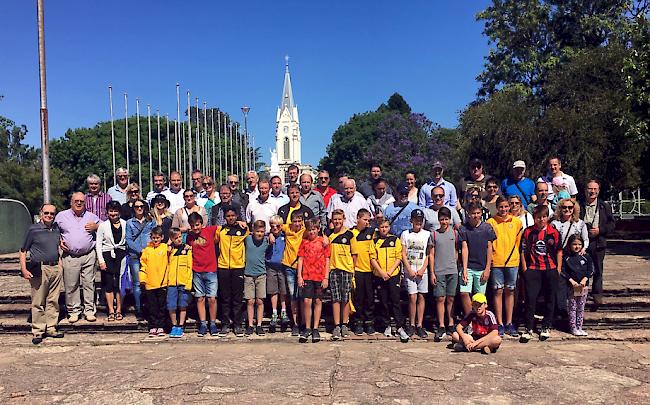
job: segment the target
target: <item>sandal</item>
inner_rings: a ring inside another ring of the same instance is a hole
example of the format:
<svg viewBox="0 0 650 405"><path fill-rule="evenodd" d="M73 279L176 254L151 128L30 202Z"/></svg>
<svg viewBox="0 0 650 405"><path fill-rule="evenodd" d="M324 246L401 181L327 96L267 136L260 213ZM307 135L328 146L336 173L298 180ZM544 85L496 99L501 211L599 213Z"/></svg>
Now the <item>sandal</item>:
<svg viewBox="0 0 650 405"><path fill-rule="evenodd" d="M115 316L115 320L119 321L123 320L123 314L122 316L121 312L116 312Z"/></svg>
<svg viewBox="0 0 650 405"><path fill-rule="evenodd" d="M115 321L116 317L114 313L109 313L107 317L107 320L108 322Z"/></svg>

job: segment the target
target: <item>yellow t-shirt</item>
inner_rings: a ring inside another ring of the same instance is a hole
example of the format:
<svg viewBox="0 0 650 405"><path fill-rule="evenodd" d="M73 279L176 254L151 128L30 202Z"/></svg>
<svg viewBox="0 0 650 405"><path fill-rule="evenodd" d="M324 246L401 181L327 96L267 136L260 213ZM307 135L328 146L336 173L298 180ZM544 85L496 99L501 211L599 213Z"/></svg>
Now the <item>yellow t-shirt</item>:
<svg viewBox="0 0 650 405"><path fill-rule="evenodd" d="M357 256L355 271L362 272L371 272L372 268L370 262L371 258L376 257L374 251L374 243L373 238L375 231L374 227L369 227L361 231L356 228L352 229L353 237L351 245L351 254Z"/></svg>
<svg viewBox="0 0 650 405"><path fill-rule="evenodd" d="M520 242L523 231L523 227L520 218L509 216L505 220L497 215L485 221L493 227L496 237L492 244L493 248L492 267L515 267L519 266L520 260ZM506 264L509 255L511 257Z"/></svg>
<svg viewBox="0 0 650 405"><path fill-rule="evenodd" d="M352 240L354 237L353 232L344 227L337 233L330 229L325 230L325 235L330 239L330 270L335 269L341 270L352 273L354 272L354 266L352 258L351 246Z"/></svg>
<svg viewBox="0 0 650 405"><path fill-rule="evenodd" d="M305 230L304 224L297 232L292 231L289 224L284 224L282 227L283 232L285 233L285 249L283 255L282 264L289 267L297 268L297 256L298 250L302 241Z"/></svg>
<svg viewBox="0 0 650 405"><path fill-rule="evenodd" d="M374 248L376 259L380 267L384 271L388 271L394 264L398 260L402 260L402 245L400 239L394 235L390 234L383 238L377 237L374 241ZM393 272L389 275L392 277L400 273L400 266L397 266Z"/></svg>
<svg viewBox="0 0 650 405"><path fill-rule="evenodd" d="M218 268L227 269L243 269L245 266L245 239L249 232L248 228L243 228L238 225L231 226L225 225L219 228L219 249Z"/></svg>

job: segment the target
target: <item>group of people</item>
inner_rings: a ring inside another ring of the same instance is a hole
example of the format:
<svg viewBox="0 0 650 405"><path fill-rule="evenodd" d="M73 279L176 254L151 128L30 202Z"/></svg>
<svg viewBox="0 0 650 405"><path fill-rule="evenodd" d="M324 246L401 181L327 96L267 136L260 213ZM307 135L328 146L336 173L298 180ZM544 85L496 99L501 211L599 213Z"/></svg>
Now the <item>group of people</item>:
<svg viewBox="0 0 650 405"><path fill-rule="evenodd" d="M582 205L577 201L578 191L574 178L563 172L559 157L551 157L546 174L534 180L527 178L525 161L514 161L509 177L500 181L485 173L483 163L475 158L468 163L469 175L454 184L444 178L444 163L433 161L430 179L418 188L416 174L409 170L393 188L383 177L380 165L372 165L369 177L360 183L345 175L338 176L338 188L330 187L330 173L321 169L316 180L293 164L287 171L287 183L277 176L262 180L254 170L246 173L246 186L240 189L238 176L231 174L223 185L198 171L191 173L192 188L183 189L181 173L171 171L168 187L165 174L153 174L153 190L142 199L138 183L130 183L127 170L117 169L115 186L102 193L97 175L87 176L88 193L72 193L69 209L57 214L55 205L43 204L40 221L29 229L21 252L21 270L32 286L32 332L35 345L47 337L63 337L57 329L59 289L63 286L69 323L96 320L94 273L99 269L109 322L123 320L121 281L130 279L136 316L141 320L146 313L150 336L183 337L188 305L195 299L198 318L198 335L263 335L264 303L269 297L271 310L268 332L287 329L302 342L320 340L319 325L323 303L332 303L332 340L379 331L406 342L413 336L427 338L423 315L431 288L436 318L432 329L436 341L449 337L459 350L495 351L505 333L527 343L533 336L538 295L544 295L543 319L539 333L540 340L548 339L557 308L568 311L571 333L584 336L582 321L588 290L596 306L602 302L602 277L606 238L615 226L610 206L600 198L600 183L594 179L587 181ZM517 295L525 298L524 326L521 336L513 318ZM458 323L454 306L458 298L462 308L462 320ZM402 293L407 296L407 315L402 312ZM217 325L217 297L222 317ZM487 309L490 296L492 311Z"/></svg>

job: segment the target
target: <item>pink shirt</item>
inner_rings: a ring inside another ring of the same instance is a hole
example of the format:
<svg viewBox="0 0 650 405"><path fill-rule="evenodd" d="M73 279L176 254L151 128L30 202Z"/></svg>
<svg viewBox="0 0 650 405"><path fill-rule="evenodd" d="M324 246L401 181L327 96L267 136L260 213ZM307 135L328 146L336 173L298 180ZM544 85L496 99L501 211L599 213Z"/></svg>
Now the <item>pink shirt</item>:
<svg viewBox="0 0 650 405"><path fill-rule="evenodd" d="M94 232L89 232L84 229L87 222L99 223L100 219L94 214L85 210L81 216L76 215L72 209L67 209L56 215L55 222L59 227L63 241L69 249L68 253L76 256L84 255L94 249L95 243Z"/></svg>

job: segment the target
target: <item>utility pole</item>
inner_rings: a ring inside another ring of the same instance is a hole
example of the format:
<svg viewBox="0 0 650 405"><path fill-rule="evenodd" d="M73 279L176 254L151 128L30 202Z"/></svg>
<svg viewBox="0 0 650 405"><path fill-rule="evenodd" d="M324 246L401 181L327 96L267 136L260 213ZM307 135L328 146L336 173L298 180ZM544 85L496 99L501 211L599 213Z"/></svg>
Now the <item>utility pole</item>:
<svg viewBox="0 0 650 405"><path fill-rule="evenodd" d="M48 114L47 103L45 49L44 26L44 0L37 0L38 43L39 63L40 102L40 117L42 168L43 203L50 203L50 196L49 147L48 122Z"/></svg>

